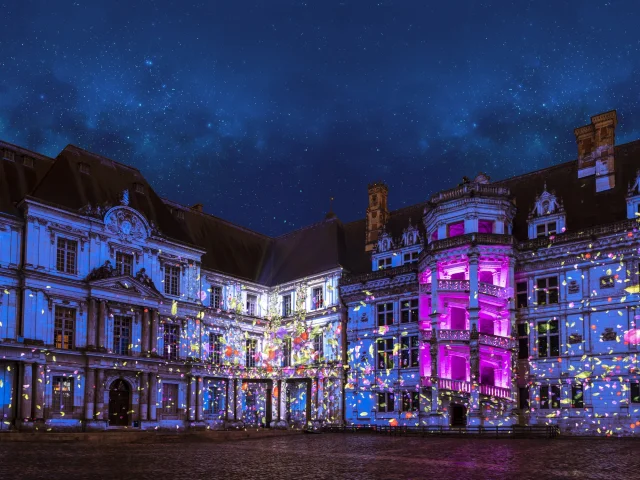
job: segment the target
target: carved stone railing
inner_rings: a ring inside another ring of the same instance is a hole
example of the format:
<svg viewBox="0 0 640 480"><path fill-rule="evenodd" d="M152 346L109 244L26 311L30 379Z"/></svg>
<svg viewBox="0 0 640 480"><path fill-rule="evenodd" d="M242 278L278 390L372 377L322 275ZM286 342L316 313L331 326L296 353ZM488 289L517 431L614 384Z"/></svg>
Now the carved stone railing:
<svg viewBox="0 0 640 480"><path fill-rule="evenodd" d="M439 389L456 391L470 393L471 391L471 383L469 382L457 380L439 378L438 381L438 387Z"/></svg>
<svg viewBox="0 0 640 480"><path fill-rule="evenodd" d="M518 250L527 250L545 248L556 244L593 239L595 237L627 232L639 227L640 219L628 219L622 221L606 225L598 226L574 232L569 232L547 237L543 237L522 242L517 245Z"/></svg>
<svg viewBox="0 0 640 480"><path fill-rule="evenodd" d="M495 285L483 282L479 282L478 289L480 294L485 294L496 297L501 298L508 298L508 289Z"/></svg>
<svg viewBox="0 0 640 480"><path fill-rule="evenodd" d="M509 399L512 397L510 389L496 386L480 384L480 394L496 397Z"/></svg>
<svg viewBox="0 0 640 480"><path fill-rule="evenodd" d="M517 342L514 338L498 336L481 333L478 336L478 343L484 345L507 349L513 349L517 347Z"/></svg>
<svg viewBox="0 0 640 480"><path fill-rule="evenodd" d="M516 340L510 337L503 337L481 333L478 336L478 343L484 345L491 346L499 348L508 349L514 349L516 346Z"/></svg>
<svg viewBox="0 0 640 480"><path fill-rule="evenodd" d="M428 342L431 340L432 336L432 330L422 330L420 333L420 339L424 342Z"/></svg>
<svg viewBox="0 0 640 480"><path fill-rule="evenodd" d="M508 197L510 194L510 190L505 187L476 183L471 182L452 189L435 194L431 197L430 202L435 203L452 200L473 194L475 195L494 196L503 196Z"/></svg>
<svg viewBox="0 0 640 480"><path fill-rule="evenodd" d="M448 291L469 292L469 280L448 280L444 279L442 280L438 279L438 291Z"/></svg>
<svg viewBox="0 0 640 480"><path fill-rule="evenodd" d="M515 241L513 235L500 234L478 233L470 233L431 242L428 246L428 251L436 251L443 250L466 245L486 244L491 245L514 245Z"/></svg>
<svg viewBox="0 0 640 480"><path fill-rule="evenodd" d="M406 274L415 273L417 274L418 268L417 262L412 264L408 264L397 267L385 269L359 274L343 274L339 281L339 285L341 286L359 283L365 283L374 280Z"/></svg>
<svg viewBox="0 0 640 480"><path fill-rule="evenodd" d="M419 292L425 294L430 294L432 290L431 285L431 283L427 283L425 284L420 284L419 287Z"/></svg>
<svg viewBox="0 0 640 480"><path fill-rule="evenodd" d="M436 337L438 341L470 341L470 332L467 330L437 330L437 337Z"/></svg>

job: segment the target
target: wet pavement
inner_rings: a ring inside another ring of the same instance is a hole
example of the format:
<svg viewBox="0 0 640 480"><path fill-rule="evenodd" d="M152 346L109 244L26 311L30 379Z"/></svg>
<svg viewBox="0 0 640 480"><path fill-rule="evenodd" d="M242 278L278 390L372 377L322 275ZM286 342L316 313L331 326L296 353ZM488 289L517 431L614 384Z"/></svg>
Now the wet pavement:
<svg viewBox="0 0 640 480"><path fill-rule="evenodd" d="M168 443L107 445L95 443L0 443L0 479L169 479L173 480L194 479L416 479L460 480L465 479L619 479L634 478L640 471L640 441L612 439L573 439L539 440L386 437L375 435L324 434L320 435L300 435L221 443L172 441Z"/></svg>

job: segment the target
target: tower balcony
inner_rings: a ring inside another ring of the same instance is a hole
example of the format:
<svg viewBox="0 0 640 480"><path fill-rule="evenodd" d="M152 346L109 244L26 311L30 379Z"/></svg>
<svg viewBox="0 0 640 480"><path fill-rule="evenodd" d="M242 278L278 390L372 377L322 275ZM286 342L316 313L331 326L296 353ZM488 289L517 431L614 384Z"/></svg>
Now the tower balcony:
<svg viewBox="0 0 640 480"><path fill-rule="evenodd" d="M477 340L479 345L484 345L509 350L514 350L517 346L517 341L511 337L504 337L480 333L479 332ZM471 332L468 330L448 330L440 329L435 331L435 337L437 341L445 343L450 342L469 342L471 339ZM419 333L423 342L430 342L434 334L434 330L423 330Z"/></svg>
<svg viewBox="0 0 640 480"><path fill-rule="evenodd" d="M439 378L437 382L439 390L454 392L458 393L471 394L475 386L470 382L443 378ZM512 394L511 389L492 385L480 384L479 383L478 388L480 394L492 397L507 399L512 399ZM422 386L431 387L433 384L431 377L422 377Z"/></svg>
<svg viewBox="0 0 640 480"><path fill-rule="evenodd" d="M459 292L470 293L470 281L466 280L460 280L438 279L438 292ZM509 299L509 289L488 283L482 282L478 282L478 293L482 295L488 295L496 298L505 299ZM432 287L431 283L426 283L424 284L420 284L420 293L427 294L432 294Z"/></svg>
<svg viewBox="0 0 640 480"><path fill-rule="evenodd" d="M516 242L512 235L505 234L483 233L468 233L438 240L435 240L428 244L427 251L431 253L444 250L466 246L485 245L492 245L515 246Z"/></svg>

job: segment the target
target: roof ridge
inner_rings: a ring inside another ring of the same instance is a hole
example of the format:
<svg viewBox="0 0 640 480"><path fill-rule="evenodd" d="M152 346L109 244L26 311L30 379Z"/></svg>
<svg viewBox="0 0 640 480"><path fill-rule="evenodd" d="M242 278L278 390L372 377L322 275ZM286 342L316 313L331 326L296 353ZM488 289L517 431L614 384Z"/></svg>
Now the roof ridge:
<svg viewBox="0 0 640 480"><path fill-rule="evenodd" d="M14 144L0 139L0 146L5 145L15 149L21 152L25 152L31 154L28 156L33 156L39 158L51 161L53 163L56 159L40 153L39 153Z"/></svg>
<svg viewBox="0 0 640 480"><path fill-rule="evenodd" d="M64 152L68 149L77 150L81 152L86 155L96 158L100 160L107 160L117 165L125 168L131 170L138 172L144 178L141 171L137 168L123 163L119 161L113 159L87 150L83 148L73 144L68 144L58 155L62 154Z"/></svg>

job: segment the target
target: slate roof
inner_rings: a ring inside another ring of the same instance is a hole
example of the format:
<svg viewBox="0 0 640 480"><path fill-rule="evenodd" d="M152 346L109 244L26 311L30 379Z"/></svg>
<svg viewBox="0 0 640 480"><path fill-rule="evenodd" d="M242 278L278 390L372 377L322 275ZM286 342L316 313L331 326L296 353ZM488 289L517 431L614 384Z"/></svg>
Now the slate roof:
<svg viewBox="0 0 640 480"><path fill-rule="evenodd" d="M284 283L339 267L354 274L371 271L370 253L365 252L365 219L342 223L334 214L328 215L324 220L281 236L273 238L233 224L209 214L160 198L146 181L140 171L72 145L68 146L54 159L0 141L0 213L21 216L15 205L27 197L76 212L89 205L118 205L124 188L130 191L130 206L139 211L165 236L182 243L197 246L206 251L202 259L204 268L268 286ZM492 183L509 187L517 207L513 233L518 240L527 240L527 218L546 182L548 192L555 190L565 205L568 230L573 231L626 219L626 195L629 184L635 182L636 172L640 167L640 140L615 147L616 187L596 194L594 176L578 179L576 160ZM398 240L410 222L418 227L423 239L425 235L422 219L424 209L429 207L427 201L390 212L385 230ZM15 152L15 161L1 160L1 154L5 147ZM33 159L33 166L25 166L21 159L26 156ZM81 172L80 163L88 166L89 174ZM143 194L137 191L136 184L142 186Z"/></svg>

